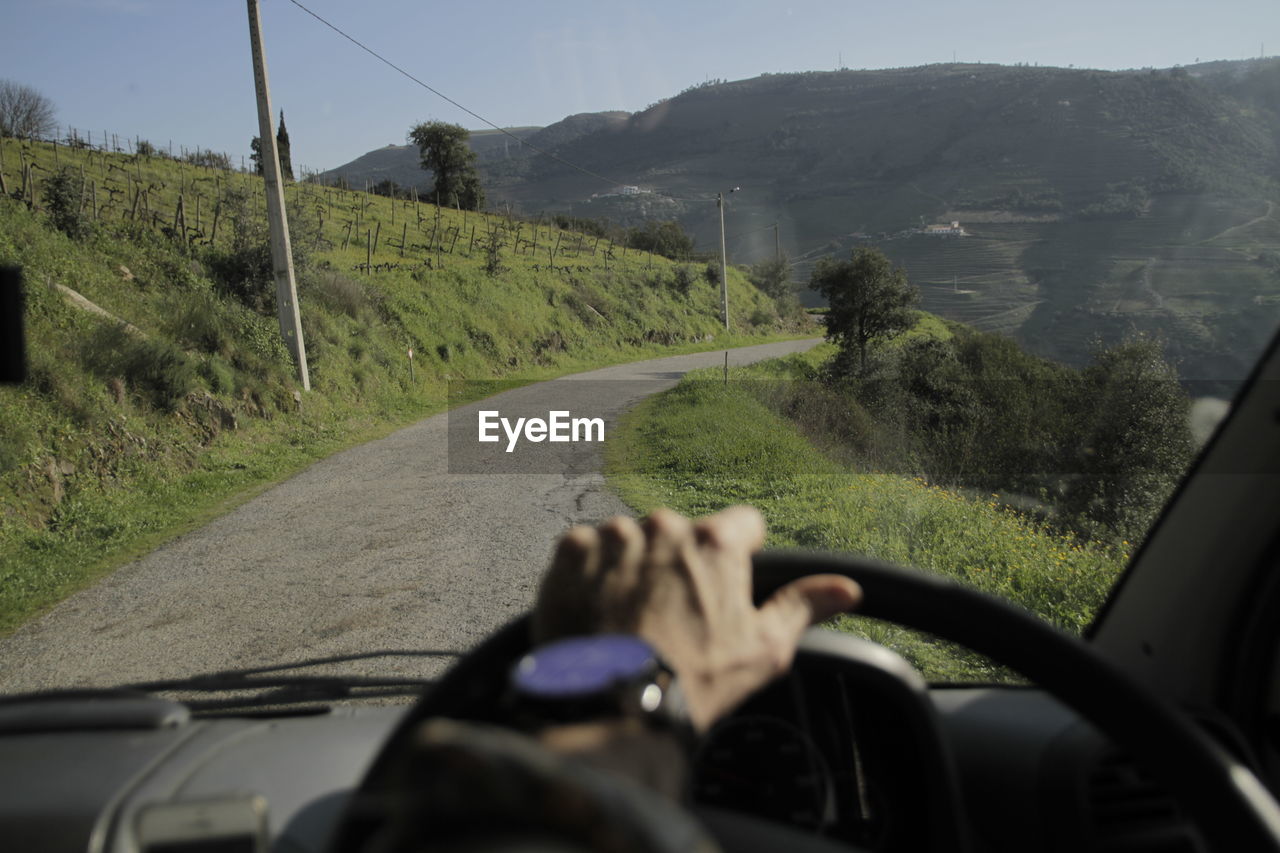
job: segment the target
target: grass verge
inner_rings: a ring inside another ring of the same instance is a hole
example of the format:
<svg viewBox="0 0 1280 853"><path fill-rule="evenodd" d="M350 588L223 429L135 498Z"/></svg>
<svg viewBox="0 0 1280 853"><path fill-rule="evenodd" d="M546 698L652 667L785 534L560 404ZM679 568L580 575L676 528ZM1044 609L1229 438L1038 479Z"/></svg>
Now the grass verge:
<svg viewBox="0 0 1280 853"><path fill-rule="evenodd" d="M1079 632L1090 622L1127 558L1127 554L1060 536L1000 505L997 499L979 500L923 482L894 475L856 473L826 457L785 420L772 412L751 392L748 380L776 377L777 365L767 363L731 371L727 384L717 372L701 371L689 375L674 389L646 400L623 419L606 448L606 476L625 502L641 514L663 505L691 515L702 515L739 502L758 506L769 523L768 547L796 547L858 554L941 574L1024 607L1067 631ZM1007 678L1009 674L978 656L928 636L864 618L850 616L837 619L835 626L888 646L907 658L931 681L984 681Z"/></svg>

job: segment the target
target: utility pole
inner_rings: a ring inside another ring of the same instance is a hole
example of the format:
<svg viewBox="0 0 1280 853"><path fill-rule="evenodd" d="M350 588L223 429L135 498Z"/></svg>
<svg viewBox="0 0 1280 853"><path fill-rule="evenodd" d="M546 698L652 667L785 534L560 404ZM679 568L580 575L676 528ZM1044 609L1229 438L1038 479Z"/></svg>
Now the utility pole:
<svg viewBox="0 0 1280 853"><path fill-rule="evenodd" d="M719 210L721 261L721 282L722 310L722 318L725 330L729 330L728 296L727 281L727 258L725 236L724 213L724 195L721 191L717 193L717 203Z"/></svg>
<svg viewBox="0 0 1280 853"><path fill-rule="evenodd" d="M776 222L772 225L775 232L775 260L776 262L781 260L779 230L779 223Z"/></svg>
<svg viewBox="0 0 1280 853"><path fill-rule="evenodd" d="M737 192L742 187L733 187L728 193L716 192L716 205L721 211L721 315L724 320L724 330L728 331L728 255L724 248L724 196Z"/></svg>
<svg viewBox="0 0 1280 853"><path fill-rule="evenodd" d="M271 245L272 264L276 285L277 308L280 327L284 341L295 361L299 380L304 390L310 390L309 374L298 305L295 277L286 214L277 143L271 124L272 112L264 52L262 46L260 16L257 0L247 0L247 4L259 124L259 132Z"/></svg>

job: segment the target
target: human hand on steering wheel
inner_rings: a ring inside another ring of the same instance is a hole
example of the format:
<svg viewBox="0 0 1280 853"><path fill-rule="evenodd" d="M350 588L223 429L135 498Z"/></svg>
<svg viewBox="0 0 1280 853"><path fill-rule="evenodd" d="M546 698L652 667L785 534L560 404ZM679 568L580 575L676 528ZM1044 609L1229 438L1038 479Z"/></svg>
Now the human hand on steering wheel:
<svg viewBox="0 0 1280 853"><path fill-rule="evenodd" d="M764 685L788 670L802 634L808 626L858 606L862 591L854 581L840 575L822 574L801 578L782 587L758 608L753 604L751 555L763 546L766 524L756 508L736 506L694 522L672 511L659 508L642 525L629 517L617 516L595 528L580 526L569 530L561 540L540 591L533 624L536 644L570 635L611 632L636 634L653 646L678 675L694 727L701 733Z"/></svg>

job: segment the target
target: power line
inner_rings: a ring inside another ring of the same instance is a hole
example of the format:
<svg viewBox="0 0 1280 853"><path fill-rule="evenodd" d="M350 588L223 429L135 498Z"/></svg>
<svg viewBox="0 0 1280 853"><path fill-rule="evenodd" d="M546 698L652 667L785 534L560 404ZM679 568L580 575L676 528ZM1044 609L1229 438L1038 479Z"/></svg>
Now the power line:
<svg viewBox="0 0 1280 853"><path fill-rule="evenodd" d="M296 0L289 0L296 6L338 34L410 80L478 120L532 150L568 167L615 186L622 183L568 161L550 152L544 150L528 142L487 119L427 84L373 50L314 12Z"/></svg>

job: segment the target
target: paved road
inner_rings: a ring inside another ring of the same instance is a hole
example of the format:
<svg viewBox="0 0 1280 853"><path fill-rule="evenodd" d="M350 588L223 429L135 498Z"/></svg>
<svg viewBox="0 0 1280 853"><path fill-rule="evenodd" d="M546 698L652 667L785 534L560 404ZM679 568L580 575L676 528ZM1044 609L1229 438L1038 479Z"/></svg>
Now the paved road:
<svg viewBox="0 0 1280 853"><path fill-rule="evenodd" d="M505 456L506 441L479 446L475 416L480 409L519 414L565 409L578 415L612 418L645 394L674 384L689 369L724 364L722 351L616 366L521 388L427 419L384 438L330 457L211 523L126 566L0 642L0 693L80 685L106 685L385 648L466 649L532 604L538 579L557 536L571 524L595 522L625 509L603 484L599 444L522 445ZM342 672L435 674L445 661L396 658L342 665ZM796 341L732 350L731 365L808 349L817 341Z"/></svg>

